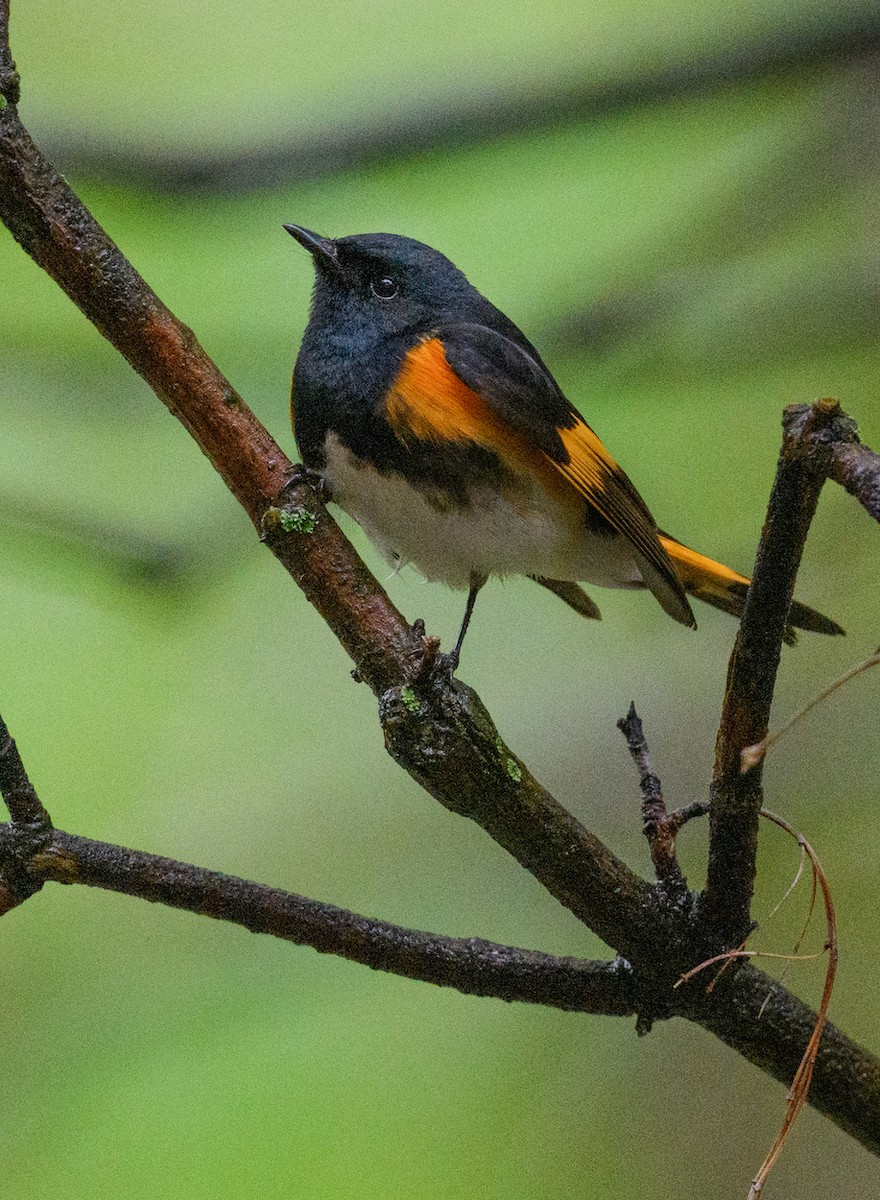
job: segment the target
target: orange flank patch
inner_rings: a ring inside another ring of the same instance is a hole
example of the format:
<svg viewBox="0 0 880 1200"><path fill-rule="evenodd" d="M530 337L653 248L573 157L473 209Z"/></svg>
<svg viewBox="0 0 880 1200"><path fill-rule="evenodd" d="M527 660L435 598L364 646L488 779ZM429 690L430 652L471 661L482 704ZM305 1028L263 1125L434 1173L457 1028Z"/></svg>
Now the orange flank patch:
<svg viewBox="0 0 880 1200"><path fill-rule="evenodd" d="M386 399L386 416L398 437L404 442L410 437L428 441L470 441L492 450L510 467L527 462L534 469L537 456L523 436L508 428L489 405L457 376L448 363L442 343L438 338L430 338L418 344L408 352Z"/></svg>

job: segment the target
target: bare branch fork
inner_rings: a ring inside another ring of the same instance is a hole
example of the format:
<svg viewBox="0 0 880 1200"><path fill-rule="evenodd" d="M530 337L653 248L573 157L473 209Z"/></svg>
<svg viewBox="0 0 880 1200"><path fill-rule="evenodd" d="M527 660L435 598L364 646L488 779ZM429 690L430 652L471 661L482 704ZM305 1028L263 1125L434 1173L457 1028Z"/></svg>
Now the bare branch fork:
<svg viewBox="0 0 880 1200"><path fill-rule="evenodd" d="M693 818L703 816L710 810L708 802L696 801L671 813L667 811L659 778L653 772L641 721L636 712L635 705L631 703L628 714L617 723L626 740L628 749L638 771L642 801L643 831L648 841L656 877L679 899L687 895L687 886L675 855L675 839L682 826Z"/></svg>
<svg viewBox="0 0 880 1200"><path fill-rule="evenodd" d="M730 969L709 996L700 983L672 987L684 970L738 943L748 926L760 792L760 768L741 776L738 751L764 737L788 608L804 540L823 479L830 477L856 495L873 516L880 517L880 460L858 443L853 424L830 402L787 410L783 448L748 602L731 663L716 753L708 883L702 897L686 891L670 841L684 816L666 813L645 761L641 785L658 884L640 878L557 802L503 743L477 694L459 682L445 683L428 670L437 644L403 619L329 515L305 476L292 465L188 330L161 303L34 144L17 116L18 80L7 43L9 0L0 1L0 217L27 252L51 275L187 428L247 513L259 534L336 635L375 694L389 752L428 792L451 810L476 821L574 914L623 957L611 963L593 963L407 930L247 881L55 830L31 787L6 727L0 730L0 786L12 820L0 828L0 908L11 909L49 880L103 887L231 921L393 972L470 992L616 1015L639 1014L642 1029L658 1016L681 1015L696 1021L784 1083L791 1081L816 1015L777 983L747 965ZM880 1062L829 1025L825 1028L809 1100L867 1147L880 1154ZM699 802L680 811L691 816L705 807Z"/></svg>

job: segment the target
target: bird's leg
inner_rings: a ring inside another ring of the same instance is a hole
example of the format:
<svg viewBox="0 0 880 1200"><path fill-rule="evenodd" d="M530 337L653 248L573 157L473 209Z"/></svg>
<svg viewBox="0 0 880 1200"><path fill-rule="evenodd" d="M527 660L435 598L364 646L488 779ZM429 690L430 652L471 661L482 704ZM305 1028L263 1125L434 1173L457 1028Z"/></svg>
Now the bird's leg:
<svg viewBox="0 0 880 1200"><path fill-rule="evenodd" d="M472 576L463 619L455 646L451 652L444 656L444 662L451 676L458 667L463 641L470 622L478 592L486 581L485 577Z"/></svg>

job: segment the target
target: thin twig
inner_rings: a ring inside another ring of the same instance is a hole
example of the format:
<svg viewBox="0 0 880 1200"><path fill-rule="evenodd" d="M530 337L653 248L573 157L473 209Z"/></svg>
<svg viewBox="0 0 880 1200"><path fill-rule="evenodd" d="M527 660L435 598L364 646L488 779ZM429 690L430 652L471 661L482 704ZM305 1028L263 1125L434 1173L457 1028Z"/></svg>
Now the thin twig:
<svg viewBox="0 0 880 1200"><path fill-rule="evenodd" d="M799 934L792 948L792 954L797 955L811 923L817 896L817 874L814 868L811 874L811 893L808 908ZM769 922L787 901L794 891L803 875L805 865L807 858L805 848L801 844L798 868L792 881L784 894L771 910L764 922ZM787 977L790 963L785 963L778 978L782 981Z"/></svg>
<svg viewBox="0 0 880 1200"><path fill-rule="evenodd" d="M672 811L667 816L667 821L671 830L675 835L686 824L692 820L707 815L710 810L710 804L706 801L693 801Z"/></svg>
<svg viewBox="0 0 880 1200"><path fill-rule="evenodd" d="M648 841L652 860L657 878L681 880L681 874L675 855L674 837L669 836L666 823L667 813L660 780L651 768L649 747L644 736L642 723L636 712L635 705L631 702L627 715L617 721L617 726L624 735L628 749L639 775L643 832Z"/></svg>
<svg viewBox="0 0 880 1200"><path fill-rule="evenodd" d="M636 712L635 705L631 702L627 715L616 723L624 735L628 749L638 772L642 799L641 808L644 835L648 841L653 866L658 880L674 888L677 893L686 892L687 886L676 857L675 841L677 833L686 822L707 812L709 806L701 802L695 802L671 813L667 812L660 781L651 768L650 756L641 721Z"/></svg>
<svg viewBox="0 0 880 1200"><path fill-rule="evenodd" d="M736 959L765 959L782 961L786 963L814 961L826 954L827 945L820 950L809 953L777 952L755 949L736 948L724 951L705 960L682 974L676 983L676 987L682 986L690 982L699 974L713 965L720 964L726 965ZM711 991L716 980L713 980L706 991Z"/></svg>
<svg viewBox="0 0 880 1200"><path fill-rule="evenodd" d="M51 819L42 804L27 774L15 743L2 717L0 717L0 791L14 825L36 827L43 829L51 827Z"/></svg>

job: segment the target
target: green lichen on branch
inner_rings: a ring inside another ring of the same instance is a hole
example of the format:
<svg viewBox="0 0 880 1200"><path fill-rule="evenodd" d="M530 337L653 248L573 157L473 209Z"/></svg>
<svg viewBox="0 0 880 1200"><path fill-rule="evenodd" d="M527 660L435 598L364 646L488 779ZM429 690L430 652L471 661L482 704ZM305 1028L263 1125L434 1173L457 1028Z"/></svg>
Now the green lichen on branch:
<svg viewBox="0 0 880 1200"><path fill-rule="evenodd" d="M300 506L284 508L273 506L266 511L262 519L262 529L264 538L280 530L287 533L313 534L317 526L317 514L307 508Z"/></svg>
<svg viewBox="0 0 880 1200"><path fill-rule="evenodd" d="M304 508L280 509L279 523L285 532L294 532L308 534L313 533L316 527L317 519L316 513Z"/></svg>
<svg viewBox="0 0 880 1200"><path fill-rule="evenodd" d="M505 772L513 781L519 783L522 779L522 770L516 760L508 754L505 746L500 737L496 737L496 748L501 758Z"/></svg>

